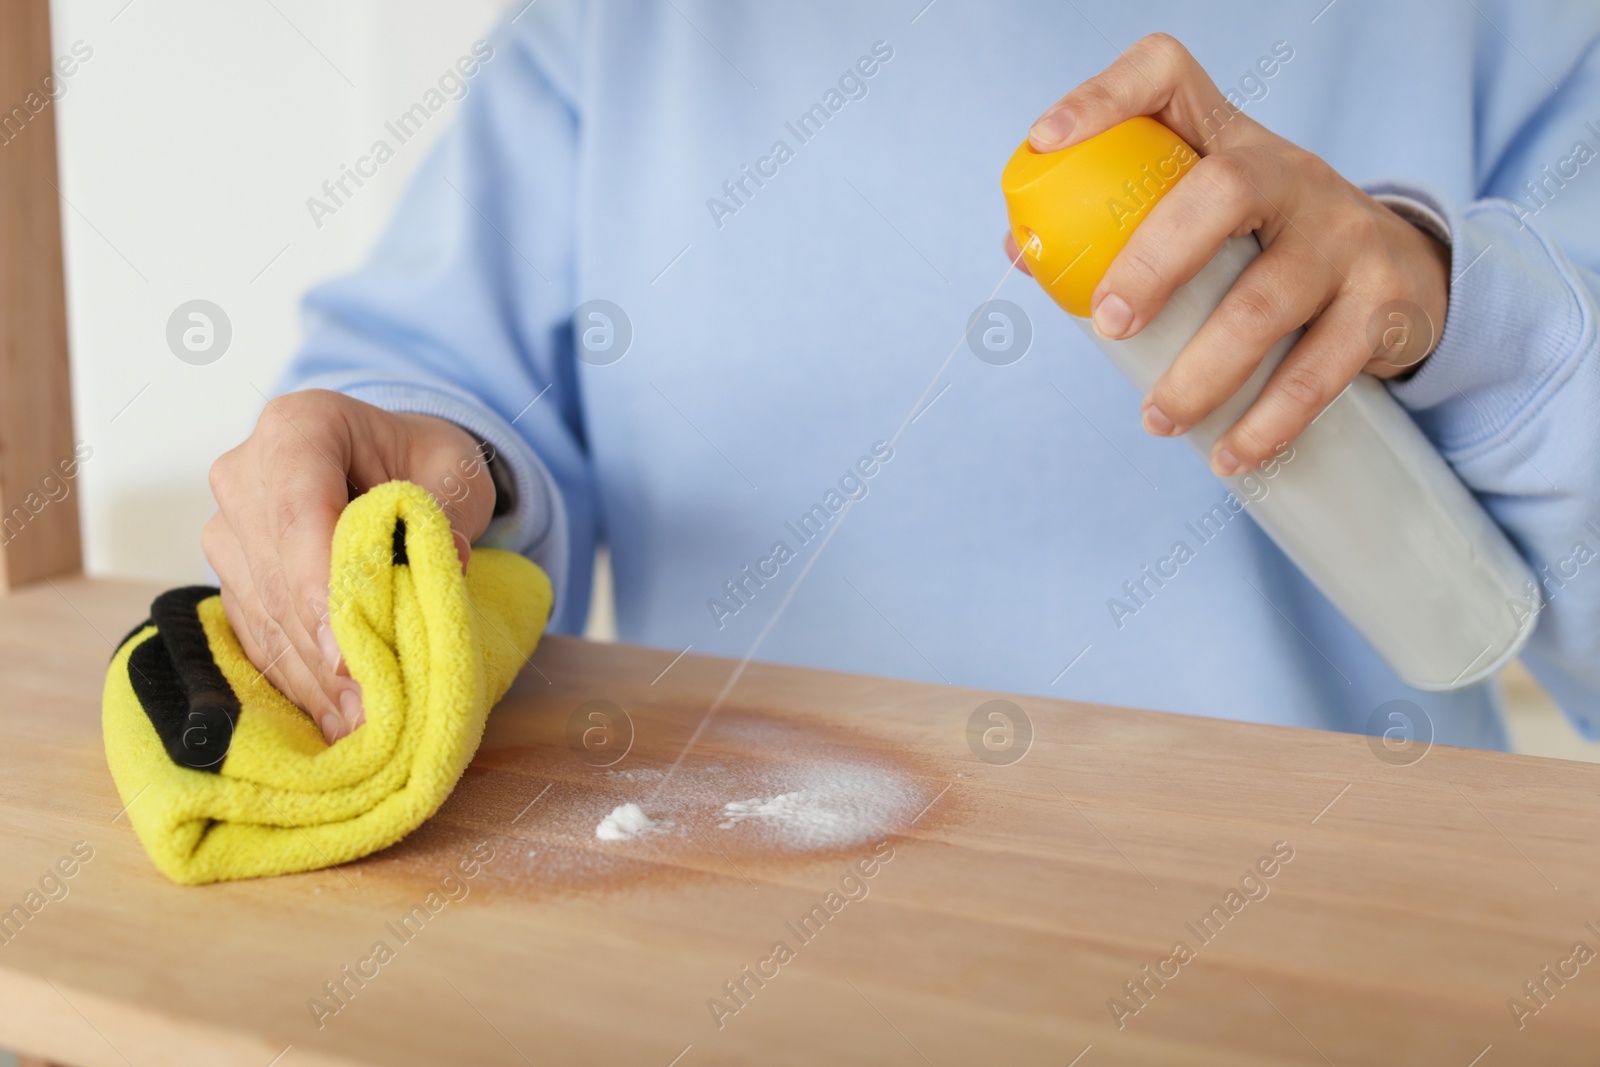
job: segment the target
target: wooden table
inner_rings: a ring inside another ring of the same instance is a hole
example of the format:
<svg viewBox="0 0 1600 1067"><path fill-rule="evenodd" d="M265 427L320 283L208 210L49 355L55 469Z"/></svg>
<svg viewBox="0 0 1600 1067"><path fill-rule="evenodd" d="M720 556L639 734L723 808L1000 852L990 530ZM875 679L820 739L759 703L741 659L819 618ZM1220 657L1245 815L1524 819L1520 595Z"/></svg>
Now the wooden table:
<svg viewBox="0 0 1600 1067"><path fill-rule="evenodd" d="M880 834L894 854L805 941L793 926L875 850L871 843L795 851L689 814L674 833L601 843L589 831L596 813L656 785L729 675L728 661L549 638L496 713L474 766L440 815L396 849L342 868L270 880L185 889L159 877L134 840L103 762L97 716L108 646L139 618L154 590L142 584L76 580L35 587L0 602L0 909L18 902L80 841L94 854L0 950L0 1044L81 1067L192 1064L709 1064L714 1063L1059 1064L1591 1064L1600 1058L1600 965L1573 958L1576 941L1600 951L1600 766L1437 748L1409 767L1378 758L1368 739L1018 697L1037 735L1025 756L1009 764L978 759L967 738L972 711L998 694L753 664L660 794L683 804L835 765L868 769L902 804ZM633 724L632 749L611 767L568 735L574 709L597 699L622 707ZM405 940L392 927L476 849L494 857ZM377 972L340 1002L324 994L346 965ZM389 962L361 964L379 939L396 946ZM1274 848L1293 859L1244 879ZM1521 1030L1507 1002L1517 996L1527 1007ZM769 955L780 939L793 950L785 963ZM1542 1005L1523 985L1543 980Z"/></svg>

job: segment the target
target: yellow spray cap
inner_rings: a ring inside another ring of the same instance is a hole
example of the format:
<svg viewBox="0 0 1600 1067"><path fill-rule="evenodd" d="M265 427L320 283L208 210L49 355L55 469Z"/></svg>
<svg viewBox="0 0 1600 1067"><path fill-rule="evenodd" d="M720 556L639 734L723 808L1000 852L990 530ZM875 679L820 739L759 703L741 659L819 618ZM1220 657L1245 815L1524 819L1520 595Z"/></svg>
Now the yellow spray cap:
<svg viewBox="0 0 1600 1067"><path fill-rule="evenodd" d="M1112 262L1152 206L1200 159L1189 145L1156 119L1138 116L1062 151L1040 154L1026 141L1016 150L1001 175L1013 237L1023 252L1023 262L1047 293L1069 313L1088 318L1092 294Z"/></svg>

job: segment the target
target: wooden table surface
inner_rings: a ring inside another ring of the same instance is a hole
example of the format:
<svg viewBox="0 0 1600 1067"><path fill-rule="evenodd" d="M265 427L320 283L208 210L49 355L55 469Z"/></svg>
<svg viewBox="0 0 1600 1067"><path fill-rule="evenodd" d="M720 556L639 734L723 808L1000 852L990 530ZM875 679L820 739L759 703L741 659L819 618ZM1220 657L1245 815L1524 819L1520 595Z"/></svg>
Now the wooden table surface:
<svg viewBox="0 0 1600 1067"><path fill-rule="evenodd" d="M978 758L968 744L968 718L995 693L753 664L664 786L661 780L730 674L729 661L551 637L496 711L475 764L440 814L400 846L358 863L305 875L194 888L169 885L146 860L121 812L100 748L99 696L110 647L144 612L152 587L78 579L33 587L0 603L0 910L46 883L51 895L0 947L0 1044L75 1065L528 1064L606 1063L690 1067L713 1063L1056 1064L1594 1064L1600 1056L1600 885L1600 766L1435 747L1409 767L1379 758L1365 738L1017 697L1035 730L1031 748L1009 765ZM845 803L876 796L864 840L816 844L720 824L720 800L768 792L782 782L822 783ZM593 824L617 803L653 798L667 831L623 842L596 841ZM594 700L620 720L609 750L574 741L573 711ZM372 976L335 1000L325 991L349 966ZM93 855L59 883L46 877L75 846ZM394 927L435 891L424 925ZM445 879L478 856L475 877Z"/></svg>

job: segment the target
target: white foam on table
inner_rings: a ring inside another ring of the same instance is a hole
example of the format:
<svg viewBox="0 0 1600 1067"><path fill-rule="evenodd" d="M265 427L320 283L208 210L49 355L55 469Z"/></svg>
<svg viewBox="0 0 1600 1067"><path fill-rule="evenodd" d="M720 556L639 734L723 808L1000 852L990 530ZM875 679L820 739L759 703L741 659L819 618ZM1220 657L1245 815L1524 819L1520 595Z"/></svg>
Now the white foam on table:
<svg viewBox="0 0 1600 1067"><path fill-rule="evenodd" d="M629 802L618 806L596 826L595 835L598 839L611 841L628 840L651 829L655 824L642 810L638 804Z"/></svg>
<svg viewBox="0 0 1600 1067"><path fill-rule="evenodd" d="M648 816L637 802L619 805L595 827L595 837L608 841L628 840L652 829L666 829L665 817L686 815L695 810L718 813L718 830L760 839L766 846L795 851L835 848L873 842L902 825L917 809L920 794L904 776L862 763L825 759L764 769L757 774L685 775L657 803L664 809ZM617 776L638 780L624 771Z"/></svg>

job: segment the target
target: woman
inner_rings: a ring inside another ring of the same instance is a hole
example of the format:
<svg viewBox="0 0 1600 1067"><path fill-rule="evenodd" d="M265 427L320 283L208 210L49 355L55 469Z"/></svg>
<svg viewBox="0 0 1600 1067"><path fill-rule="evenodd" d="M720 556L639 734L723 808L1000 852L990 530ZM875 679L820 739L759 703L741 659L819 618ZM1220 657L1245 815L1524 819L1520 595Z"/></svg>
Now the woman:
<svg viewBox="0 0 1600 1067"><path fill-rule="evenodd" d="M1500 749L1507 743L1492 685L1444 695L1410 691L1252 522L1227 522L1162 583L1144 576L1226 492L1176 436L1220 403L1280 336L1310 324L1273 383L1209 458L1218 473L1267 460L1365 367L1379 373L1540 574L1545 611L1523 658L1587 736L1600 720L1600 545L1600 386L1596 337L1600 220L1599 11L1570 3L1190 3L831 6L544 2L511 11L466 84L457 123L424 167L366 268L309 295L310 336L250 437L212 469L219 511L204 534L230 616L255 664L338 738L361 724L360 699L324 623L331 529L348 496L395 476L419 481L443 500L462 541L516 548L543 564L559 590L554 627L581 628L596 543L610 546L621 637L639 643L1258 721L1358 731L1384 702L1403 697L1425 708L1442 742ZM1151 395L1139 397L994 244L1005 224L997 177L1018 139L1055 151L1138 113L1162 118L1205 158L1152 213L1096 292L1095 325L1113 337L1136 333L1229 234L1256 231L1267 251ZM1020 305L1032 343L1015 357L978 359L962 345L970 315L994 294ZM1368 321L1394 299L1422 312L1407 358L1372 361ZM1065 83L1105 68L1039 114Z"/></svg>

